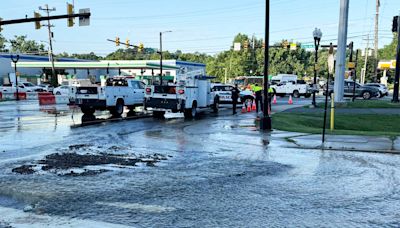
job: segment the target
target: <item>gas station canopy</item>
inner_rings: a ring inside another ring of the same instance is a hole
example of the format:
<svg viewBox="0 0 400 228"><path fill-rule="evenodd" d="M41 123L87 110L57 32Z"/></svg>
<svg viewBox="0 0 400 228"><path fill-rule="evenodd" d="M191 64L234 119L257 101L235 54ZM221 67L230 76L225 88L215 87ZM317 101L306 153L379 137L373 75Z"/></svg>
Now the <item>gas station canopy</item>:
<svg viewBox="0 0 400 228"><path fill-rule="evenodd" d="M147 62L140 63L133 61L102 61L98 62L54 62L55 69L160 69L160 65L155 63L145 63ZM20 62L16 64L18 68L51 68L53 63L49 62ZM176 66L166 65L163 64L163 69L168 70L176 70L180 68ZM11 63L12 67L14 67L14 63Z"/></svg>

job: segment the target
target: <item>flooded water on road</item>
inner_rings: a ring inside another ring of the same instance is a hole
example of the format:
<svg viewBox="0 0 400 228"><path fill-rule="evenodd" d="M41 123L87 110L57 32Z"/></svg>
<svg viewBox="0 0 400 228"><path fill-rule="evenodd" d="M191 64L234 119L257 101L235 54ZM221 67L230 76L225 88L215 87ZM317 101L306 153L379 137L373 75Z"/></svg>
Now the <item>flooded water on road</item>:
<svg viewBox="0 0 400 228"><path fill-rule="evenodd" d="M105 123L86 127L72 128L71 110L67 109L54 130L54 116L48 113L24 110L21 115L22 125L18 133L18 122L7 121L9 128L3 127L0 142L10 141L0 154L0 207L13 207L21 210L28 205L32 205L32 213L105 222L137 227L288 227L346 227L350 226L361 227L400 227L399 157L391 155L344 152L324 152L317 150L303 150L284 148L287 143L278 131L270 135L259 133L254 126L254 120L250 116L234 117L222 114L218 116L205 115L198 120L188 121L181 119L160 120L146 119ZM27 175L13 173L12 169L19 166L33 164L47 155L67 151L82 154L114 153L140 157L148 155L159 154L167 158L149 166L140 163L132 167L102 164L87 167L91 169L107 169L107 172L88 176L61 176L54 172L41 171ZM31 118L37 118L46 124L28 128ZM13 145L19 136L21 145ZM73 145L88 145L83 147Z"/></svg>

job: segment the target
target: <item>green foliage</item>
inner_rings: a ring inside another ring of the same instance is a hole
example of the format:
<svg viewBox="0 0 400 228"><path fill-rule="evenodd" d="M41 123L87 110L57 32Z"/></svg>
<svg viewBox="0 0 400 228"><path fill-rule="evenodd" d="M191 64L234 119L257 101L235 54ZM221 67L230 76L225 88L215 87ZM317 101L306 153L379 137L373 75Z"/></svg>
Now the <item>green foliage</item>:
<svg viewBox="0 0 400 228"><path fill-rule="evenodd" d="M97 56L95 53L91 52L87 54L75 54L69 55L68 53L64 52L55 56L58 57L63 58L61 57L68 58L82 59L89 60L101 60L104 59L100 56Z"/></svg>
<svg viewBox="0 0 400 228"><path fill-rule="evenodd" d="M384 48L380 49L379 52L379 56L381 60L392 60L396 59L396 49L398 41L396 32L393 36L393 40L392 41L389 45L385 45Z"/></svg>
<svg viewBox="0 0 400 228"><path fill-rule="evenodd" d="M40 44L33 40L26 40L27 36L23 36L15 36L14 39L9 40L10 44L11 42L11 47L10 51L14 53L27 53L43 55L47 55L47 53L43 44Z"/></svg>
<svg viewBox="0 0 400 228"><path fill-rule="evenodd" d="M5 44L7 41L2 35L0 32L0 52L7 52L8 50L6 48Z"/></svg>

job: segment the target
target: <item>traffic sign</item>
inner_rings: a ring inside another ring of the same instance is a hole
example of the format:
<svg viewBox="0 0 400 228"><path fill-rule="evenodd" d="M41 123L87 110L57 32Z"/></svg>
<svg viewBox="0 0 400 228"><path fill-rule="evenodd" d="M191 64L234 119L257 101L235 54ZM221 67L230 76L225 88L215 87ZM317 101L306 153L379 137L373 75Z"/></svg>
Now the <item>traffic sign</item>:
<svg viewBox="0 0 400 228"><path fill-rule="evenodd" d="M90 17L81 17L80 15L79 20L79 26L89 26L90 24ZM88 13L90 13L90 9L88 8L84 8L86 9L81 9L79 10L79 14Z"/></svg>
<svg viewBox="0 0 400 228"><path fill-rule="evenodd" d="M301 44L301 48L304 49L311 49L311 48L315 49L315 45L313 44Z"/></svg>
<svg viewBox="0 0 400 228"><path fill-rule="evenodd" d="M297 50L297 44L295 43L291 43L290 46L290 50L294 51Z"/></svg>

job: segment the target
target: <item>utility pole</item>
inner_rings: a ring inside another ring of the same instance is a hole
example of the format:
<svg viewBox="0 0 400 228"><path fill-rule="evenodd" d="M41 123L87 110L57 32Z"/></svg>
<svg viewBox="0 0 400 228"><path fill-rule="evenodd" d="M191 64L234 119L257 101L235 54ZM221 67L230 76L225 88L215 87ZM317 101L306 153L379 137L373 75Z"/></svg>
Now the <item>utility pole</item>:
<svg viewBox="0 0 400 228"><path fill-rule="evenodd" d="M163 33L169 33L173 31L163 31L165 32L160 32L160 85L164 84L163 83L162 79L163 75L162 76L163 72L163 60L162 45L162 37Z"/></svg>
<svg viewBox="0 0 400 228"><path fill-rule="evenodd" d="M374 55L375 59L374 68L374 79L376 82L377 78L377 74L378 56L378 45L379 21L380 2L380 1L381 0L376 0L376 7L375 24L375 29L374 46Z"/></svg>
<svg viewBox="0 0 400 228"><path fill-rule="evenodd" d="M347 40L348 22L349 4L349 0L340 0L340 17L339 21L338 42L337 59L336 70L336 74L334 84L334 98L335 102L339 102L343 101L344 91L344 79L346 64L346 58Z"/></svg>
<svg viewBox="0 0 400 228"><path fill-rule="evenodd" d="M50 51L49 56L52 66L52 73L51 82L55 87L58 83L58 80L56 75L54 63L54 58L52 42L53 34L51 31L51 27L54 27L54 25L51 25L50 20L49 18L47 21L48 22L47 25L43 25L48 27L49 39L49 45ZM47 3L44 8L40 7L38 9L46 12L48 17L50 17L50 12L52 12L56 10L57 9L53 7L51 10L48 5Z"/></svg>
<svg viewBox="0 0 400 228"><path fill-rule="evenodd" d="M270 0L266 0L265 19L265 39L264 60L264 90L263 111L263 115L260 122L260 129L262 130L271 131L272 129L272 120L269 112L270 108L269 96L268 92L269 88L268 76L269 64L269 35L270 25L269 27L270 19Z"/></svg>
<svg viewBox="0 0 400 228"><path fill-rule="evenodd" d="M363 69L360 81L361 84L364 84L365 82L367 67L368 58L369 52L369 40L370 42L369 33L367 36L367 45L365 51L365 60Z"/></svg>
<svg viewBox="0 0 400 228"><path fill-rule="evenodd" d="M400 13L399 16L397 19L397 30L398 40L397 49L396 64L396 68L394 86L394 90L392 102L397 103L399 103L399 90L400 72Z"/></svg>

